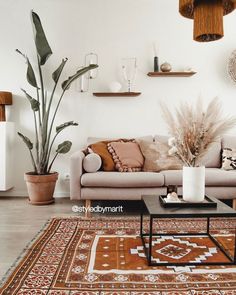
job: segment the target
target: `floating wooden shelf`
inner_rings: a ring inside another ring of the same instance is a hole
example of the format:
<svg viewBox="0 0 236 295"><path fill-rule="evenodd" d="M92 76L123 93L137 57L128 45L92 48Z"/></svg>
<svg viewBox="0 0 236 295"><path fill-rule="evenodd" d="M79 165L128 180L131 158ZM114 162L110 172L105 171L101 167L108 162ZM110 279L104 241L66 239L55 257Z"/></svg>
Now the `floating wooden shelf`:
<svg viewBox="0 0 236 295"><path fill-rule="evenodd" d="M147 75L151 77L188 77L192 76L197 73L193 71L189 72L185 71L187 72L176 72L170 71L172 72L149 72Z"/></svg>
<svg viewBox="0 0 236 295"><path fill-rule="evenodd" d="M97 92L92 94L95 96L100 97L133 97L138 96L142 93L140 92Z"/></svg>

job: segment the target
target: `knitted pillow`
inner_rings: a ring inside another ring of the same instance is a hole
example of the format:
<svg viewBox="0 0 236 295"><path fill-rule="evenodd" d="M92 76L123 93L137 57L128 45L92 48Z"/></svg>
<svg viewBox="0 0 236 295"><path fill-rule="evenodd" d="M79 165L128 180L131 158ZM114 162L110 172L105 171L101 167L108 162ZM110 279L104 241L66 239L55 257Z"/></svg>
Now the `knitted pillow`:
<svg viewBox="0 0 236 295"><path fill-rule="evenodd" d="M144 161L144 159L139 147L139 145L135 142L110 142L112 143L108 143L108 150L112 156L114 161L116 170L120 172L136 172L141 171Z"/></svg>

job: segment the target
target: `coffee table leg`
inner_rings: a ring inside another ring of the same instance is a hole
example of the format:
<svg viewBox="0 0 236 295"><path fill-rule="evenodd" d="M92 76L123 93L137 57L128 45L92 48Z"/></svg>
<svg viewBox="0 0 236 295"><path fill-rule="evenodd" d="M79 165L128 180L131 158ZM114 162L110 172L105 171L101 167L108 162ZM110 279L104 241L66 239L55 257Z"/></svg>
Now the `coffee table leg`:
<svg viewBox="0 0 236 295"><path fill-rule="evenodd" d="M210 224L210 217L207 217L207 234L209 234Z"/></svg>
<svg viewBox="0 0 236 295"><path fill-rule="evenodd" d="M236 230L235 228L235 232L234 245L234 259L233 257L234 261L234 264L236 264Z"/></svg>
<svg viewBox="0 0 236 295"><path fill-rule="evenodd" d="M142 239L143 236L143 211L141 211L140 220L140 235Z"/></svg>
<svg viewBox="0 0 236 295"><path fill-rule="evenodd" d="M152 257L152 244L153 228L153 218L154 217L150 216L150 220L149 231L149 252L148 259L148 263L149 267L151 265Z"/></svg>

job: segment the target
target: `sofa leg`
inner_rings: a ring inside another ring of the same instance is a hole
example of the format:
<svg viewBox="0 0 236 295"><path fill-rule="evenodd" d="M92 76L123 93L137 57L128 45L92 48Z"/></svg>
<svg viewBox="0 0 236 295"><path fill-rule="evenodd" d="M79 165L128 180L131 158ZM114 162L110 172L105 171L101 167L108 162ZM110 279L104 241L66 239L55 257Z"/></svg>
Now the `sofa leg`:
<svg viewBox="0 0 236 295"><path fill-rule="evenodd" d="M91 207L91 200L87 200L86 198L85 205L86 209L90 209ZM91 217L91 213L90 210L86 210L85 215L86 218L90 218Z"/></svg>
<svg viewBox="0 0 236 295"><path fill-rule="evenodd" d="M236 199L233 199L233 209L236 210Z"/></svg>

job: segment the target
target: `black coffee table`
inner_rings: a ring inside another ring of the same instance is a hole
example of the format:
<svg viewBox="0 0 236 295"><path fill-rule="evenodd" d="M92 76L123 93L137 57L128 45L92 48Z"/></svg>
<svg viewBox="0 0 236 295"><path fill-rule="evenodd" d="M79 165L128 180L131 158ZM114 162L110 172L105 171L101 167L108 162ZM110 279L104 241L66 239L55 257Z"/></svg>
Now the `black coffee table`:
<svg viewBox="0 0 236 295"><path fill-rule="evenodd" d="M198 265L232 265L236 264L236 236L235 234L234 249L234 256L232 257L226 249L211 235L210 230L210 226L211 218L215 217L230 218L236 218L236 211L219 200L211 197L217 204L217 208L180 208L182 207L174 208L165 208L161 205L159 200L159 196L145 195L147 196L142 196L143 204L143 208L141 212L140 229L140 234L148 263L149 266L175 266ZM229 260L229 262L178 262L174 263L164 262L154 262L152 255L152 245L153 237L157 236L161 237L166 236L199 236L205 235L210 238L217 248L218 247L222 251ZM158 218L207 218L207 224L206 233L153 233L153 220ZM145 208L147 211L150 219L149 222L149 229L147 233L143 233L143 218ZM145 238L148 238L148 248L145 242Z"/></svg>

